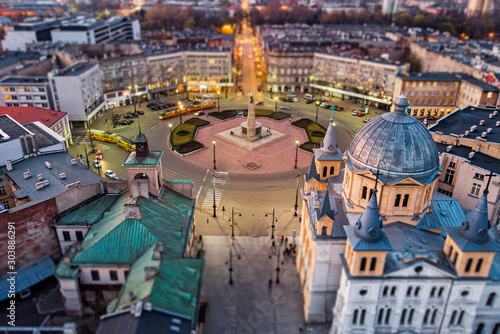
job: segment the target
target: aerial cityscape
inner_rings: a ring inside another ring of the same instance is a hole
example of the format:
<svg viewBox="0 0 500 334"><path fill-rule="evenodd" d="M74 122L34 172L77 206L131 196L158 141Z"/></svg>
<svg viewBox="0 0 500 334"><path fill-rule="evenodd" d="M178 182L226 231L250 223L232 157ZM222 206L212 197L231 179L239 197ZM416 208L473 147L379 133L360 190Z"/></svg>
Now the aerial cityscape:
<svg viewBox="0 0 500 334"><path fill-rule="evenodd" d="M353 333L500 334L500 2L496 0L412 0L298 1L264 0L5 0L0 3L0 309L0 333L81 334L142 334L159 333L206 334Z"/></svg>

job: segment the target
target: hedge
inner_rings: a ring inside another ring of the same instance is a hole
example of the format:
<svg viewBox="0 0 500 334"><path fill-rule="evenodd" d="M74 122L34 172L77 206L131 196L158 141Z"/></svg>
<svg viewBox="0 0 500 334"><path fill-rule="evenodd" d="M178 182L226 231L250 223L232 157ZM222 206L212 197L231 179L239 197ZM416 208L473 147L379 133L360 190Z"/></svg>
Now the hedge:
<svg viewBox="0 0 500 334"><path fill-rule="evenodd" d="M204 146L203 144L197 141L194 140L175 148L177 152L181 154L185 154L203 148Z"/></svg>
<svg viewBox="0 0 500 334"><path fill-rule="evenodd" d="M323 140L326 133L326 129L322 126L320 124L316 123L309 119L305 118L299 120L291 123L293 125L305 129L306 133L308 137L308 142L302 144L300 147L305 150L312 152L314 148L318 148Z"/></svg>
<svg viewBox="0 0 500 334"><path fill-rule="evenodd" d="M202 127L210 124L210 122L199 118L197 117L193 117L195 118L191 118L184 122L185 124L189 124L194 125L198 127Z"/></svg>
<svg viewBox="0 0 500 334"><path fill-rule="evenodd" d="M224 110L226 111L216 112L209 112L208 115L218 119L223 120L231 118L237 116L237 111L235 110Z"/></svg>
<svg viewBox="0 0 500 334"><path fill-rule="evenodd" d="M199 142L194 140L194 136L197 128L210 124L211 122L195 117L188 120L184 123L179 125L173 130L170 138L171 146L179 153L183 154L191 152L199 149L205 147Z"/></svg>

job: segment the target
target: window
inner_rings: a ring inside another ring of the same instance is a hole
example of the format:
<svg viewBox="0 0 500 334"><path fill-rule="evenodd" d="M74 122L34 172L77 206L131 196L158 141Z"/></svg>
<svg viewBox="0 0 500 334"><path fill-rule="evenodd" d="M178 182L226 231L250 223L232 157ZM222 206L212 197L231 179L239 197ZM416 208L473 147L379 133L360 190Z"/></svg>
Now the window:
<svg viewBox="0 0 500 334"><path fill-rule="evenodd" d="M486 302L486 306L493 306L496 298L496 293L490 293Z"/></svg>
<svg viewBox="0 0 500 334"><path fill-rule="evenodd" d="M429 318L430 316L431 310L429 309L428 308L425 312L423 322L424 325L427 325L428 323Z"/></svg>
<svg viewBox="0 0 500 334"><path fill-rule="evenodd" d="M467 264L466 262L465 272L469 272L471 268L472 264L473 259L472 261L472 259L468 259Z"/></svg>
<svg viewBox="0 0 500 334"><path fill-rule="evenodd" d="M322 236L326 236L327 234L327 226L323 226L322 229L322 233L321 234Z"/></svg>
<svg viewBox="0 0 500 334"><path fill-rule="evenodd" d="M484 324L482 323L480 323L477 328L475 332L475 334L483 334L484 328Z"/></svg>
<svg viewBox="0 0 500 334"><path fill-rule="evenodd" d="M100 279L99 271L97 270L91 270L91 277L93 281L99 281Z"/></svg>
<svg viewBox="0 0 500 334"><path fill-rule="evenodd" d="M380 325L383 323L384 311L386 310L382 308L379 311L379 312L377 320L377 324Z"/></svg>
<svg viewBox="0 0 500 334"><path fill-rule="evenodd" d="M484 180L484 176L483 174L475 173L474 179L475 178L480 180Z"/></svg>
<svg viewBox="0 0 500 334"><path fill-rule="evenodd" d="M0 186L0 196L6 195L6 193L5 186Z"/></svg>
<svg viewBox="0 0 500 334"><path fill-rule="evenodd" d="M406 319L407 309L404 309L401 315L400 321L400 325L404 325L406 323Z"/></svg>
<svg viewBox="0 0 500 334"><path fill-rule="evenodd" d="M367 188L365 185L362 190L362 199L366 199L367 197Z"/></svg>
<svg viewBox="0 0 500 334"><path fill-rule="evenodd" d="M387 286L385 286L382 293L382 296L386 297L389 291L389 287Z"/></svg>
<svg viewBox="0 0 500 334"><path fill-rule="evenodd" d="M0 203L4 210L9 209L10 207L9 201L5 201L1 203Z"/></svg>
<svg viewBox="0 0 500 334"><path fill-rule="evenodd" d="M450 184L452 183L455 172L456 171L450 170L452 169L447 169L446 172L444 180L445 183L450 183Z"/></svg>
<svg viewBox="0 0 500 334"><path fill-rule="evenodd" d="M366 310L364 309L362 309L361 314L360 321L360 325L364 325L365 316L366 314Z"/></svg>
<svg viewBox="0 0 500 334"><path fill-rule="evenodd" d="M462 309L462 312L461 310L458 318L457 325L462 325L463 317L464 319L464 312Z"/></svg>
<svg viewBox="0 0 500 334"><path fill-rule="evenodd" d="M407 322L410 326L412 323L412 322L414 314L414 309L412 308L409 313L408 322Z"/></svg>
<svg viewBox="0 0 500 334"><path fill-rule="evenodd" d="M431 289L430 295L431 299L433 297L435 297L436 289L436 287L434 287Z"/></svg>
<svg viewBox="0 0 500 334"><path fill-rule="evenodd" d="M436 320L438 310L436 309L435 309L432 314L431 320L430 324L431 322L431 325L434 325Z"/></svg>
<svg viewBox="0 0 500 334"><path fill-rule="evenodd" d="M407 207L408 205L409 198L409 194L405 194L404 197L402 207Z"/></svg>
<svg viewBox="0 0 500 334"><path fill-rule="evenodd" d="M473 183L473 184L470 195L478 197L480 192L481 186L481 185L477 183Z"/></svg>
<svg viewBox="0 0 500 334"><path fill-rule="evenodd" d="M452 313L449 324L449 326L451 326L455 324L455 320L457 315L457 311L455 309Z"/></svg>
<svg viewBox="0 0 500 334"><path fill-rule="evenodd" d="M113 281L118 281L118 274L116 270L110 270L109 275L110 273L110 280Z"/></svg>
<svg viewBox="0 0 500 334"><path fill-rule="evenodd" d="M335 170L335 167L331 166L333 167L330 167L330 175L333 175Z"/></svg>
<svg viewBox="0 0 500 334"><path fill-rule="evenodd" d="M476 265L475 270L476 274L478 272L480 272L482 265L483 261L482 257L481 259L479 259Z"/></svg>
<svg viewBox="0 0 500 334"><path fill-rule="evenodd" d="M82 241L84 239L83 234L83 232L81 231L77 231L75 232L77 241Z"/></svg>
<svg viewBox="0 0 500 334"><path fill-rule="evenodd" d="M416 287L415 291L414 292L414 296L417 297L419 296L420 288L421 287Z"/></svg>
<svg viewBox="0 0 500 334"><path fill-rule="evenodd" d="M365 271L366 267L366 261L367 261L366 257L363 257L361 260L360 267L360 271Z"/></svg>
<svg viewBox="0 0 500 334"><path fill-rule="evenodd" d="M323 169L323 177L326 177L327 175L327 169L326 165Z"/></svg>
<svg viewBox="0 0 500 334"><path fill-rule="evenodd" d="M438 192L446 195L450 197L452 197L453 193L449 191L439 188L438 187Z"/></svg>
<svg viewBox="0 0 500 334"><path fill-rule="evenodd" d="M63 237L64 241L71 241L71 239L70 232L68 231L63 231L62 234L63 232Z"/></svg>
<svg viewBox="0 0 500 334"><path fill-rule="evenodd" d="M356 310L358 309L354 310L352 321L352 324L357 324L358 316L358 310Z"/></svg>
<svg viewBox="0 0 500 334"><path fill-rule="evenodd" d="M124 272L124 276L126 280L128 278L129 270L125 270Z"/></svg>
<svg viewBox="0 0 500 334"><path fill-rule="evenodd" d="M395 199L395 203L394 205L395 207L399 207L400 205L401 198L401 194L397 194Z"/></svg>
<svg viewBox="0 0 500 334"><path fill-rule="evenodd" d="M408 287L406 295L408 297L410 297L412 293L413 288L411 286L409 287Z"/></svg>
<svg viewBox="0 0 500 334"><path fill-rule="evenodd" d="M396 288L394 285L391 290L391 294L389 294L393 297L394 297L396 292Z"/></svg>
<svg viewBox="0 0 500 334"><path fill-rule="evenodd" d="M456 167L456 163L452 161L449 163L449 167L454 168Z"/></svg>
<svg viewBox="0 0 500 334"><path fill-rule="evenodd" d="M376 267L376 262L377 258L372 258L371 260L370 267L370 271L374 271Z"/></svg>

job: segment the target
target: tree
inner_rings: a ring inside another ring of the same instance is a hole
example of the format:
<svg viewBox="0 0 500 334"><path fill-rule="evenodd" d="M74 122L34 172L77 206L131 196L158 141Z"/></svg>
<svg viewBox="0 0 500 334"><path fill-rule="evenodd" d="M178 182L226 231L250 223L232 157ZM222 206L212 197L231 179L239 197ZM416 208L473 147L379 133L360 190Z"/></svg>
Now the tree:
<svg viewBox="0 0 500 334"><path fill-rule="evenodd" d="M184 21L184 28L192 28L196 27L196 21L192 19L191 19Z"/></svg>
<svg viewBox="0 0 500 334"><path fill-rule="evenodd" d="M456 36L457 36L457 32L454 24L450 22L445 22L441 24L439 30L442 31L446 31L450 33L451 35Z"/></svg>

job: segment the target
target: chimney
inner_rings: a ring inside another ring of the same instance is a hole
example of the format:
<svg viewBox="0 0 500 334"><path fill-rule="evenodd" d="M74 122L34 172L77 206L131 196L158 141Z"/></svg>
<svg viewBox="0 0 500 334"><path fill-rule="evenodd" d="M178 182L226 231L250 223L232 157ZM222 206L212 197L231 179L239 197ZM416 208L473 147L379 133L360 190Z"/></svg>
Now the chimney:
<svg viewBox="0 0 500 334"><path fill-rule="evenodd" d="M124 206L126 217L127 218L135 218L139 220L142 220L142 216L140 204L125 204Z"/></svg>
<svg viewBox="0 0 500 334"><path fill-rule="evenodd" d="M471 159L474 157L475 153L473 150L472 152L470 152L468 156L470 160Z"/></svg>
<svg viewBox="0 0 500 334"><path fill-rule="evenodd" d="M492 132L492 128L488 128L487 131L488 134Z"/></svg>
<svg viewBox="0 0 500 334"><path fill-rule="evenodd" d="M11 160L7 160L6 163L6 167L7 171L11 171L13 169L12 165Z"/></svg>
<svg viewBox="0 0 500 334"><path fill-rule="evenodd" d="M480 124L481 126L484 125L485 121L486 120L480 120L479 126Z"/></svg>
<svg viewBox="0 0 500 334"><path fill-rule="evenodd" d="M153 256L154 260L159 261L161 258L161 253L163 253L163 247L161 242L158 242L158 243L155 247Z"/></svg>
<svg viewBox="0 0 500 334"><path fill-rule="evenodd" d="M155 277L158 272L157 267L152 266L148 266L144 268L145 274L145 279L148 280L154 277Z"/></svg>
<svg viewBox="0 0 500 334"><path fill-rule="evenodd" d="M454 145L449 145L448 147L447 145L446 152L450 152L452 150L453 146Z"/></svg>

